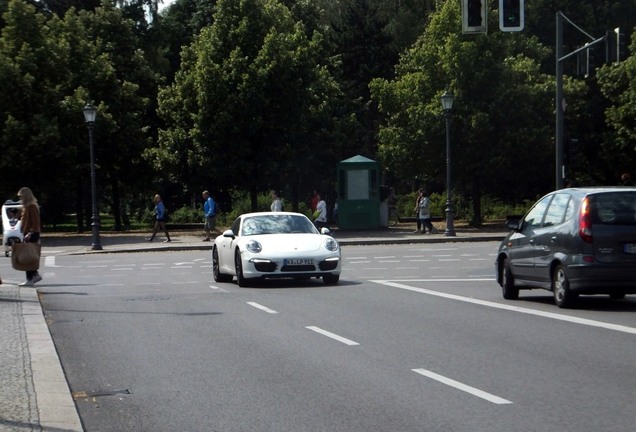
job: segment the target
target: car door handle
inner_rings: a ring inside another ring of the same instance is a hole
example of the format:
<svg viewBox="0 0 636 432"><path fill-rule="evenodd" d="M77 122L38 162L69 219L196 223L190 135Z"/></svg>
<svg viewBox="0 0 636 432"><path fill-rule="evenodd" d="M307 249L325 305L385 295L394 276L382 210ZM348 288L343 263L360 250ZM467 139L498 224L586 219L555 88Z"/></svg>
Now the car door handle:
<svg viewBox="0 0 636 432"><path fill-rule="evenodd" d="M558 237L554 236L552 237L551 238L551 243L555 243L557 242L557 238Z"/></svg>

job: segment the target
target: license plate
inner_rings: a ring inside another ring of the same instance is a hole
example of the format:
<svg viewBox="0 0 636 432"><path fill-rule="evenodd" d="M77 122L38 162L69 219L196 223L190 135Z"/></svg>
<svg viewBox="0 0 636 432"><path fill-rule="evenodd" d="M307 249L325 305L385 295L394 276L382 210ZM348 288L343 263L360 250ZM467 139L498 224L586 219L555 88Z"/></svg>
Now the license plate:
<svg viewBox="0 0 636 432"><path fill-rule="evenodd" d="M624 244L623 247L624 253L629 254L636 254L636 243L626 243L628 244Z"/></svg>
<svg viewBox="0 0 636 432"><path fill-rule="evenodd" d="M289 266L306 265L311 265L315 264L313 259L300 258L296 258L294 259L285 259L284 264Z"/></svg>

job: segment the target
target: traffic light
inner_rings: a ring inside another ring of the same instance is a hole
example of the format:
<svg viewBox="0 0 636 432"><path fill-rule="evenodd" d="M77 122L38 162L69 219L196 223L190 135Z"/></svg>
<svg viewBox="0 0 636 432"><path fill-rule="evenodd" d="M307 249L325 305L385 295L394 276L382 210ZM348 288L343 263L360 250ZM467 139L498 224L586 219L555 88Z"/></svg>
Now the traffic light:
<svg viewBox="0 0 636 432"><path fill-rule="evenodd" d="M501 31L508 32L514 32L523 30L524 26L525 18L524 6L525 0L499 0L499 26Z"/></svg>
<svg viewBox="0 0 636 432"><path fill-rule="evenodd" d="M487 0L462 0L462 32L466 34L470 34L487 33L487 28L488 15L487 10Z"/></svg>

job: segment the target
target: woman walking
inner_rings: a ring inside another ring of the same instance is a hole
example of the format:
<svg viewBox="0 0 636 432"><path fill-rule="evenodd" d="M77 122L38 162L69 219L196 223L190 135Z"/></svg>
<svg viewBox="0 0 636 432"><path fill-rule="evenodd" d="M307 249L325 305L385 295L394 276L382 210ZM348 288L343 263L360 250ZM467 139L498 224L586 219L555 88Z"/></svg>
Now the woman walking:
<svg viewBox="0 0 636 432"><path fill-rule="evenodd" d="M22 187L18 192L18 197L22 204L21 221L21 231L24 237L24 242L28 242L37 243L40 239L41 224L39 207L37 201L30 188L26 187ZM35 286L33 285L43 279L37 270L26 271L26 281L19 284L19 286Z"/></svg>

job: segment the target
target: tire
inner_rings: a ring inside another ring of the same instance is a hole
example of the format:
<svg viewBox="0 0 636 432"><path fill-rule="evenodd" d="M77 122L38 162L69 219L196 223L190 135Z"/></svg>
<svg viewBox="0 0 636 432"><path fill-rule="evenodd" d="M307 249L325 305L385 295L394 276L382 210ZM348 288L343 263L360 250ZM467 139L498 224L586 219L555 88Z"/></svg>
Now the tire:
<svg viewBox="0 0 636 432"><path fill-rule="evenodd" d="M236 273L237 283L239 287L250 287L249 279L245 278L243 273L242 262L239 250L237 248L235 255L235 269Z"/></svg>
<svg viewBox="0 0 636 432"><path fill-rule="evenodd" d="M213 270L213 277L216 282L230 282L232 279L232 275L221 273L220 268L218 253L217 247L215 245L212 252Z"/></svg>
<svg viewBox="0 0 636 432"><path fill-rule="evenodd" d="M559 308L570 308L575 304L578 297L578 294L572 292L569 288L569 282L563 265L559 264L554 268L552 279L552 287L555 303Z"/></svg>
<svg viewBox="0 0 636 432"><path fill-rule="evenodd" d="M519 289L514 283L514 276L511 271L509 259L505 257L503 265L501 279L502 294L504 299L511 300L517 300L519 296Z"/></svg>
<svg viewBox="0 0 636 432"><path fill-rule="evenodd" d="M323 276L323 281L325 285L334 285L338 284L339 280L339 274L329 274L331 275L327 275Z"/></svg>

